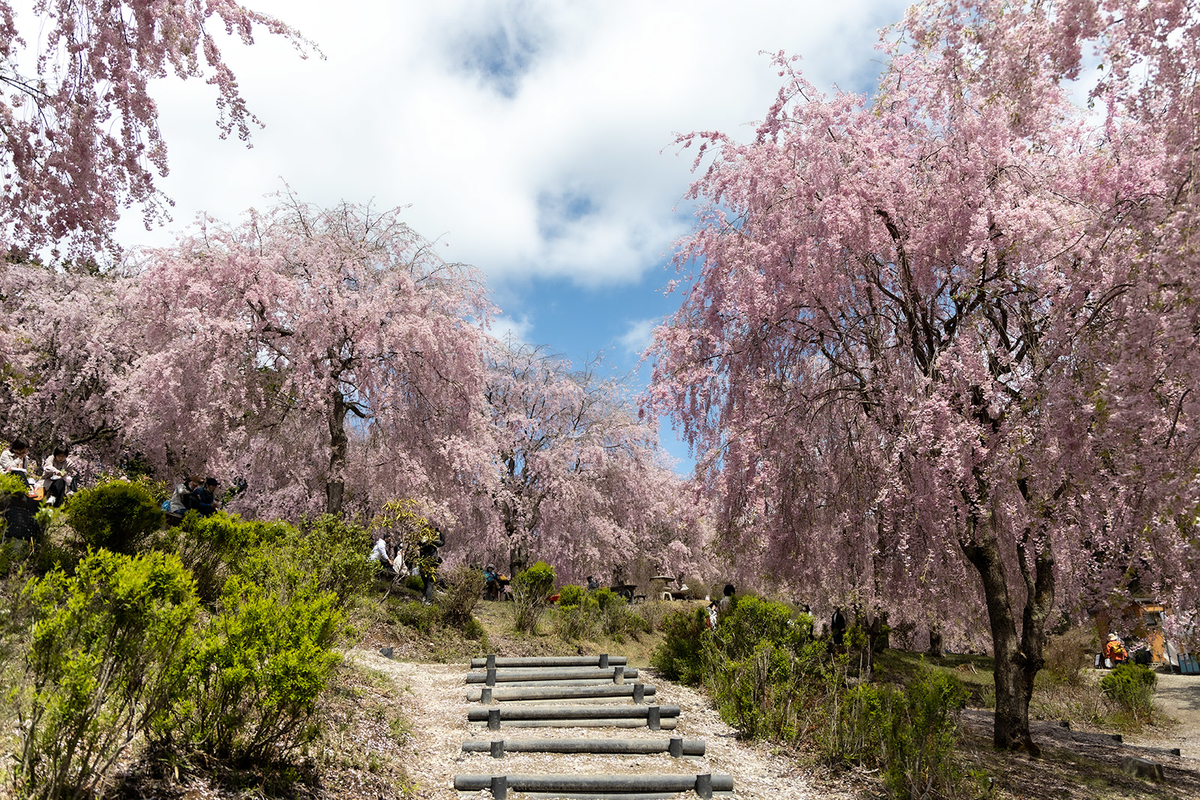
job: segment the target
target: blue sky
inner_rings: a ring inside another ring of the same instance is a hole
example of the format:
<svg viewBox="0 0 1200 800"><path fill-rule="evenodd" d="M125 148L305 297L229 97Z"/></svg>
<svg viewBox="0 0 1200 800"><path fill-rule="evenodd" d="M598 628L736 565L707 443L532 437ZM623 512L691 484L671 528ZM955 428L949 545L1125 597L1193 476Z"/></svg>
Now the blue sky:
<svg viewBox="0 0 1200 800"><path fill-rule="evenodd" d="M715 129L747 138L774 98L780 79L762 51L800 54L802 71L818 86L868 91L879 68L876 30L903 15L904 3L887 0L846 0L839 4L801 0L744 0L740 3L608 0L347 0L336 4L311 0L245 0L250 7L282 18L318 44L326 58L298 59L290 46L261 32L253 48L217 35L251 109L267 126L253 135L252 148L217 137L212 89L200 81L160 81L160 122L170 148L171 173L159 185L176 203L170 226L147 233L135 212L121 226L125 244L165 244L201 211L231 220L287 183L302 199L318 203L373 201L382 206L406 206L405 217L417 232L439 241L445 258L472 264L484 272L502 314L496 327L579 361L601 351L617 375L634 369L651 326L678 306L678 297L662 297L672 245L691 228L692 208L684 202L692 158L670 146L677 133ZM664 442L673 455L683 456L683 448L668 435ZM634 377L635 392L648 372Z"/></svg>

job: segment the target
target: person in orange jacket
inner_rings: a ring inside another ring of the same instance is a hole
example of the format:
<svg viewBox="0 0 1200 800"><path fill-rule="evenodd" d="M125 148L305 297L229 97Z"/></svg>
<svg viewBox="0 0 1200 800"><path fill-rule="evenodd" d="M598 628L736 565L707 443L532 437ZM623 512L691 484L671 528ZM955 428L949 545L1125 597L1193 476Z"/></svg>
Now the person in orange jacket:
<svg viewBox="0 0 1200 800"><path fill-rule="evenodd" d="M1118 636L1114 633L1110 633L1104 649L1104 656L1115 666L1126 661L1128 657L1126 649Z"/></svg>

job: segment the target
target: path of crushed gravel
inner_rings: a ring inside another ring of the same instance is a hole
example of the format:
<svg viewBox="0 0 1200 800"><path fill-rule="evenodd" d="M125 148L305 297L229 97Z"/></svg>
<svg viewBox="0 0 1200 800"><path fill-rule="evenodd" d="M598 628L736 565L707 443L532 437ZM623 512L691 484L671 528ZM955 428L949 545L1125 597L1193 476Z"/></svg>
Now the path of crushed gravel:
<svg viewBox="0 0 1200 800"><path fill-rule="evenodd" d="M809 777L787 759L772 755L768 746L737 741L732 730L697 692L647 675L646 682L657 685L659 703L680 705L679 725L674 732L573 728L501 730L500 736L526 738L657 738L673 735L706 740L705 757L675 759L665 755L617 756L517 753L498 761L485 753L463 753L460 746L465 739L490 740L488 732L468 724L465 678L467 667L392 661L368 652L356 651L351 657L391 677L399 687L406 688L403 713L412 721L411 756L405 759L405 770L419 786L418 797L430 800L458 800L462 798L491 798L490 792L458 793L452 788L455 773L503 774L508 773L717 773L733 775L735 789L731 796L739 800L806 800L819 797L834 800L851 795L833 795L815 788ZM690 792L679 797L695 797Z"/></svg>
<svg viewBox="0 0 1200 800"><path fill-rule="evenodd" d="M1155 697L1155 705L1178 724L1165 728L1149 728L1143 735L1127 736L1126 740L1140 746L1170 749L1179 748L1183 757L1190 760L1194 767L1200 767L1200 676L1159 673Z"/></svg>

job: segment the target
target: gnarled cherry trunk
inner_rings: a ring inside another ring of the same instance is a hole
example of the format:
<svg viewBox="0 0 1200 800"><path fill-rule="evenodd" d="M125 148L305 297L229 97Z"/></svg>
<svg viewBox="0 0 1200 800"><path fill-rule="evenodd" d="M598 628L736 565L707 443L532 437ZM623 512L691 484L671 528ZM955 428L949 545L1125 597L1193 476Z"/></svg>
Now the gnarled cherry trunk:
<svg viewBox="0 0 1200 800"><path fill-rule="evenodd" d="M1053 597L1053 557L1048 552L1037 558L1034 572L1030 573L1026 563L1022 561L1022 574L1027 586L1026 601L1022 616L1022 631L1019 637L997 538L990 521L974 519L969 522L967 543L963 547L964 553L981 576L992 634L996 701L994 724L994 746L1003 750L1022 750L1036 756L1041 751L1032 740L1029 723L1029 705L1036 675L1043 665L1043 649L1045 641L1045 623Z"/></svg>

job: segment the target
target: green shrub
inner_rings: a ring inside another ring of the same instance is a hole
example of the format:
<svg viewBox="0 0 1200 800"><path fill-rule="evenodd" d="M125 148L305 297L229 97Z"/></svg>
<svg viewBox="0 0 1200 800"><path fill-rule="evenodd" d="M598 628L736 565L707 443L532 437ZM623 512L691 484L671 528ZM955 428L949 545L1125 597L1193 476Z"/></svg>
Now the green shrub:
<svg viewBox="0 0 1200 800"><path fill-rule="evenodd" d="M427 635L433 632L437 626L441 624L443 612L439 605L427 605L418 601L404 601L392 604L390 616L393 623L407 626Z"/></svg>
<svg viewBox="0 0 1200 800"><path fill-rule="evenodd" d="M544 562L539 561L512 579L514 622L517 632L536 632L539 621L545 609L556 579L554 569Z"/></svg>
<svg viewBox="0 0 1200 800"><path fill-rule="evenodd" d="M595 598L597 603L602 611L606 611L616 606L625 604L625 599L621 596L607 587L602 587L592 593Z"/></svg>
<svg viewBox="0 0 1200 800"><path fill-rule="evenodd" d="M957 679L943 672L928 671L902 691L885 691L884 717L879 728L881 740L880 766L888 796L897 800L928 797L936 789L941 795L951 794L959 778L953 758L959 736L957 719L966 702L966 691Z"/></svg>
<svg viewBox="0 0 1200 800"><path fill-rule="evenodd" d="M794 650L763 639L752 650L737 659L722 655L710 658L706 683L715 698L722 717L746 736L790 742L808 736L816 726L822 705L828 701L829 693L826 658L827 648L822 642L810 642ZM840 682L831 691L840 691Z"/></svg>
<svg viewBox="0 0 1200 800"><path fill-rule="evenodd" d="M651 666L667 679L693 686L701 684L707 672L706 659L706 644L712 646L707 640L712 637L708 629L708 616L705 609L700 608L692 611L680 610L667 615L662 623L663 639L651 654Z"/></svg>
<svg viewBox="0 0 1200 800"><path fill-rule="evenodd" d="M133 554L145 538L162 525L164 516L160 506L146 489L138 484L120 480L113 480L95 487L77 492L65 507L71 525L89 547L105 549L124 554Z"/></svg>
<svg viewBox="0 0 1200 800"><path fill-rule="evenodd" d="M210 606L216 603L228 578L237 571L251 548L262 542L277 543L299 535L288 523L247 521L238 516L219 512L205 517L194 511L189 511L178 526L165 528L156 535L153 542L154 548L178 554L185 567L191 571L196 583L197 593L203 603Z"/></svg>
<svg viewBox="0 0 1200 800"><path fill-rule="evenodd" d="M588 595L587 591L580 585L569 584L560 588L558 604L560 608L568 608L579 606Z"/></svg>
<svg viewBox="0 0 1200 800"><path fill-rule="evenodd" d="M787 605L766 600L756 596L745 596L739 598L721 618L717 630L718 646L727 658L740 659L752 654L760 641L767 641L778 647L798 654L812 638L812 617L806 614L797 614Z"/></svg>
<svg viewBox="0 0 1200 800"><path fill-rule="evenodd" d="M640 634L650 632L650 627L647 621L632 611L627 603L622 602L601 609L601 627L604 632L615 639L620 640L625 636L638 637Z"/></svg>
<svg viewBox="0 0 1200 800"><path fill-rule="evenodd" d="M1139 722L1149 721L1153 708L1153 698L1158 678L1150 669L1142 665L1126 663L1118 666L1100 680L1100 686L1103 696L1115 704Z"/></svg>
<svg viewBox="0 0 1200 800"><path fill-rule="evenodd" d="M129 558L100 549L79 563L73 578L58 570L27 583L23 595L30 605L35 625L25 664L32 688L18 699L22 747L18 757L17 781L20 792L28 797L52 798L85 792L106 774L137 732L161 723L179 693L191 628L198 606L190 577L176 558L162 553Z"/></svg>
<svg viewBox="0 0 1200 800"><path fill-rule="evenodd" d="M343 608L351 607L362 601L374 588L375 565L367 557L372 543L364 528L331 515L322 515L298 528L282 523L267 525L252 524L251 531L257 538L252 547L236 563L236 574L278 592L280 597L285 598L313 582L317 590L333 592Z"/></svg>
<svg viewBox="0 0 1200 800"><path fill-rule="evenodd" d="M189 700L177 708L178 729L189 743L207 753L240 762L269 760L284 757L317 734L313 716L318 698L341 657L334 651L345 618L333 593L319 590L314 582L297 588L285 602L280 602L273 590L235 576L228 582L221 599L220 612L203 631L188 666ZM169 725L157 729L164 739L173 735Z"/></svg>
<svg viewBox="0 0 1200 800"><path fill-rule="evenodd" d="M5 502L10 496L19 496L27 494L28 490L28 485L24 479L15 474L9 473L0 473L0 502Z"/></svg>
<svg viewBox="0 0 1200 800"><path fill-rule="evenodd" d="M817 737L820 751L832 763L850 763L879 769L887 796L896 800L931 797L954 797L961 780L954 757L959 735L958 718L966 703L967 693L963 685L948 673L924 670L908 686L900 688L867 684L846 689L829 710L828 723L819 729Z"/></svg>
<svg viewBox="0 0 1200 800"><path fill-rule="evenodd" d="M1083 685L1085 667L1091 666L1092 654L1097 651L1094 631L1087 628L1073 628L1059 635L1048 637L1043 652L1045 674L1055 683L1076 686Z"/></svg>
<svg viewBox="0 0 1200 800"><path fill-rule="evenodd" d="M559 637L566 641L593 640L596 635L600 612L596 599L584 591L578 597L577 602L564 605L560 594L559 608L556 617L556 629Z"/></svg>
<svg viewBox="0 0 1200 800"><path fill-rule="evenodd" d="M451 570L445 577L447 592L438 600L443 610L443 617L446 623L461 629L473 618L473 611L481 599L485 584L483 571L463 565Z"/></svg>

